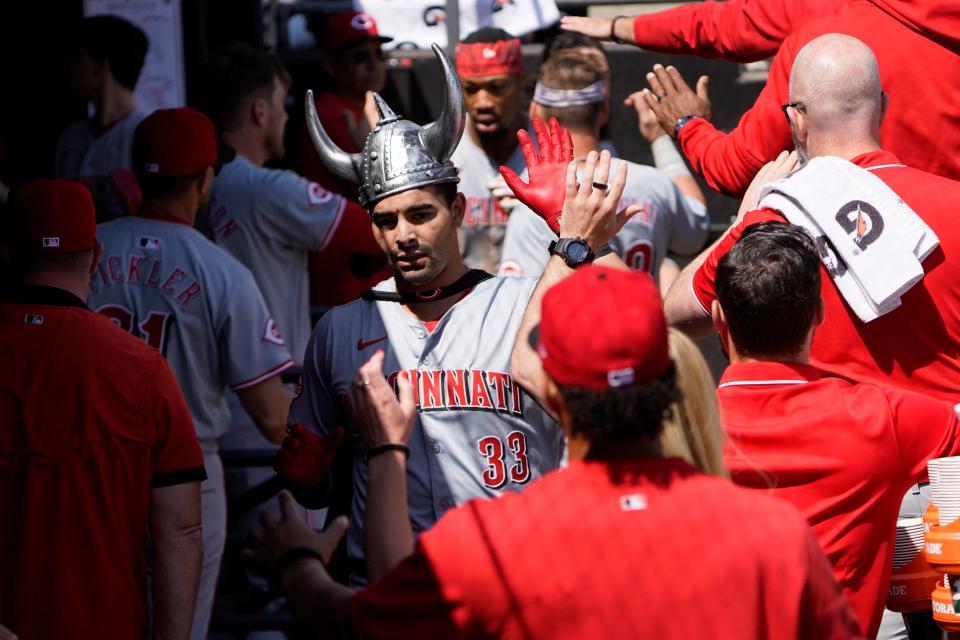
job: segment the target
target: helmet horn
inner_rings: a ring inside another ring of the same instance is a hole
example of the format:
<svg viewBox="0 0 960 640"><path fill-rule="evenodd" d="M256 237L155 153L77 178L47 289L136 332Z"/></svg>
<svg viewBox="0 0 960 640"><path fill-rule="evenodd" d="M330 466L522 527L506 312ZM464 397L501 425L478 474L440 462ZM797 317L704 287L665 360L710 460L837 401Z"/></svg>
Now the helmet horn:
<svg viewBox="0 0 960 640"><path fill-rule="evenodd" d="M465 127L465 107L461 86L452 64L440 47L436 43L431 46L443 70L444 82L444 106L438 120L423 127L419 135L421 143L430 156L442 163L447 161L453 153L459 143Z"/></svg>
<svg viewBox="0 0 960 640"><path fill-rule="evenodd" d="M305 100L305 106L307 127L314 146L320 158L329 171L337 177L358 184L360 181L356 168L360 163L360 154L350 154L341 149L337 144L333 142L322 126L317 114L312 90L307 90Z"/></svg>

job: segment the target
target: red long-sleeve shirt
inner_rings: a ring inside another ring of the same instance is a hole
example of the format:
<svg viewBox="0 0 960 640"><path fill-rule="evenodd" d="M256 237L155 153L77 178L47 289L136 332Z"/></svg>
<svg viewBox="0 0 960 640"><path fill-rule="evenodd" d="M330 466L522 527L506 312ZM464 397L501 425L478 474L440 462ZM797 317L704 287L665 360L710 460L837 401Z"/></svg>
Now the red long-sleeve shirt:
<svg viewBox="0 0 960 640"><path fill-rule="evenodd" d="M800 25L809 20L828 12L840 4L840 0L730 0L723 2L707 2L687 5L634 17L634 38L637 45L646 49L668 53L691 54L709 58L721 58L737 62L750 62L774 56L785 38Z"/></svg>
<svg viewBox="0 0 960 640"><path fill-rule="evenodd" d="M827 33L843 33L858 38L872 48L878 60L883 89L890 95L890 105L881 129L881 144L909 166L954 179L960 179L960 109L960 85L952 80L960 75L960 57L952 50L916 31L922 25L925 32L948 44L951 25L960 34L960 9L949 7L947 0L928 1L922 8L910 0L851 0L825 16L808 22L786 38L772 63L768 81L752 108L745 113L736 128L727 135L703 120L690 121L681 131L680 142L686 157L713 189L740 196L760 168L783 150L792 148L789 126L779 106L789 101L788 80L795 56L808 41ZM814 95L796 97L811 105L817 100Z"/></svg>

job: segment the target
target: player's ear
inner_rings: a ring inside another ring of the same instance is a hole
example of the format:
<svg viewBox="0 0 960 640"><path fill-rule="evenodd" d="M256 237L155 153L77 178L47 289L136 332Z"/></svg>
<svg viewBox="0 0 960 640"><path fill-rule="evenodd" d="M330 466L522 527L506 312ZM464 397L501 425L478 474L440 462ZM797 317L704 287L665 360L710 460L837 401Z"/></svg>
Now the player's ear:
<svg viewBox="0 0 960 640"><path fill-rule="evenodd" d="M201 175L200 178L197 182L201 203L205 204L209 195L212 191L215 173L213 166L209 166Z"/></svg>
<svg viewBox="0 0 960 640"><path fill-rule="evenodd" d="M718 300L713 300L711 307L711 314L714 326L720 337L721 342L725 347L729 337L729 331L724 312Z"/></svg>
<svg viewBox="0 0 960 640"><path fill-rule="evenodd" d="M251 101L250 110L250 114L253 121L258 127L265 122L267 116L268 106L267 101L261 97L257 97Z"/></svg>
<svg viewBox="0 0 960 640"><path fill-rule="evenodd" d="M458 191L450 206L451 215L456 227L460 227L464 217L466 205L465 196Z"/></svg>

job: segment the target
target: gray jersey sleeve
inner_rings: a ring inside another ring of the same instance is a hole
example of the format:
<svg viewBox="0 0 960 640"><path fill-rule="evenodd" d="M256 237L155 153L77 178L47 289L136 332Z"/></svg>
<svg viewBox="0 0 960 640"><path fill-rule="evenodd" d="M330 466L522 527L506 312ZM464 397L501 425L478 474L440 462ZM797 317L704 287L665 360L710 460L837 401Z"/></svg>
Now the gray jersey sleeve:
<svg viewBox="0 0 960 640"><path fill-rule="evenodd" d="M282 372L293 364L283 339L250 272L244 268L238 284L230 292L219 328L217 347L226 384L234 391L246 389Z"/></svg>
<svg viewBox="0 0 960 640"><path fill-rule="evenodd" d="M672 221L669 243L670 251L683 255L688 255L700 251L706 241L709 231L710 218L705 205L692 197L684 195L673 181L665 177L670 187L664 204L665 210L670 214Z"/></svg>
<svg viewBox="0 0 960 640"><path fill-rule="evenodd" d="M343 408L329 377L330 367L327 359L331 352L329 341L331 337L332 311L321 318L308 343L304 356L300 381L296 388L296 393L288 415L288 425L303 424L314 432L324 434L344 423Z"/></svg>
<svg viewBox="0 0 960 640"><path fill-rule="evenodd" d="M287 245L307 250L319 250L323 248L338 224L347 202L339 195L331 192L317 183L309 181L292 171L270 171L260 173L262 183L257 186L264 203L258 209L258 225L268 235Z"/></svg>
<svg viewBox="0 0 960 640"><path fill-rule="evenodd" d="M508 220L498 275L516 277L537 277L543 272L549 259L548 246L557 237L543 219L521 203L514 207Z"/></svg>

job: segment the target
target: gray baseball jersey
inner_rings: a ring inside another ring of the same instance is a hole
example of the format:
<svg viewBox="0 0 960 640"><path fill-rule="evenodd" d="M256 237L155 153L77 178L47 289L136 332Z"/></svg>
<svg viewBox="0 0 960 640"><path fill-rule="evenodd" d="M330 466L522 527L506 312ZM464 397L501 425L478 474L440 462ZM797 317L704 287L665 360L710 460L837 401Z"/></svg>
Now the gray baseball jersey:
<svg viewBox="0 0 960 640"><path fill-rule="evenodd" d="M378 349L385 349L384 372L394 384L398 372L410 373L419 412L409 444L411 452L407 467L409 516L415 534L429 528L445 511L470 499L519 489L559 465L566 446L559 426L509 376L509 361L517 331L536 279L492 278L479 284L444 315L432 332L395 302L357 300L329 311L317 324L304 360L302 381L290 410L289 423L300 422L321 433L349 423L342 402L359 368ZM367 469L358 433L346 429L354 452L352 522L347 544L350 557L363 558L362 528L366 494ZM378 285L376 289L395 291L393 278Z"/></svg>
<svg viewBox="0 0 960 640"><path fill-rule="evenodd" d="M612 248L632 269L649 271L656 278L657 271L668 250L681 254L691 254L701 249L709 231L709 216L704 205L691 197L685 196L673 182L655 168L613 158L610 171L612 176L619 162L628 162L627 182L619 207L623 208L631 204L640 204L644 209L631 219L611 241ZM549 259L548 246L556 237L544 220L521 203L512 211L508 224L499 271L500 275L521 276L540 276Z"/></svg>
<svg viewBox="0 0 960 640"><path fill-rule="evenodd" d="M201 441L208 452L230 423L225 391L249 388L292 366L292 360L249 270L190 226L170 218L159 219L130 216L97 226L97 237L104 245L104 253L90 281L88 305L159 349L167 359L178 380L192 414Z"/></svg>
<svg viewBox="0 0 960 640"><path fill-rule="evenodd" d="M148 114L137 108L98 136L94 133L90 119L70 124L62 133L56 146L54 176L83 181L90 188L99 210L107 210L116 215L128 213L120 197L116 192L111 180L112 174L117 171L130 171L132 166L132 146L135 129Z"/></svg>
<svg viewBox="0 0 960 640"><path fill-rule="evenodd" d="M473 142L467 130L463 135L457 148L451 158L460 175L459 191L466 196L466 209L459 233L461 253L467 266L493 273L498 265L507 222L507 214L500 208L498 200L492 196L488 184L499 176L499 165L490 158L480 146ZM525 160L518 144L505 164L518 173L525 169Z"/></svg>
<svg viewBox="0 0 960 640"><path fill-rule="evenodd" d="M265 168L255 165L239 154L235 159L223 167L215 180L210 202L201 214L198 224L214 241L250 269L296 362L301 362L310 334L307 251L322 250L339 222L346 204L343 198L293 172Z"/></svg>

